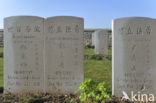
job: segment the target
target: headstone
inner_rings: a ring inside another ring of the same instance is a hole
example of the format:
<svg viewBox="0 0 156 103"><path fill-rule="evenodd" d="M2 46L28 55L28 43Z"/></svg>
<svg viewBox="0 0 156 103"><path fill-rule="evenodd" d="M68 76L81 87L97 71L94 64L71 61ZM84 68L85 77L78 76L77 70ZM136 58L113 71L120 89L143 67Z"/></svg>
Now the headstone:
<svg viewBox="0 0 156 103"><path fill-rule="evenodd" d="M92 46L95 46L95 36L97 31L96 30L93 34L92 32Z"/></svg>
<svg viewBox="0 0 156 103"><path fill-rule="evenodd" d="M46 92L51 93L59 93L63 94L68 93L72 93L76 90L77 90L84 78L83 63L83 30L84 26L82 18L66 16L57 16L59 17L55 17L47 18L45 22L45 29L44 27L45 35L45 86Z"/></svg>
<svg viewBox="0 0 156 103"><path fill-rule="evenodd" d="M18 93L25 93L27 92L32 93L37 92L41 92L43 91L44 83L43 81L44 77L43 53L44 42L43 27L43 23L44 19L39 17L27 16L12 16L14 17L9 17L4 19L4 69L4 86L5 92Z"/></svg>
<svg viewBox="0 0 156 103"><path fill-rule="evenodd" d="M132 92L135 94L135 93L146 94L155 94L156 96L156 81L155 77L156 71L156 21L155 19L136 17L132 17L128 18L125 18L117 19L113 21L113 59L112 66L113 68L112 73L113 71L112 78L112 89L113 95L119 96L123 96L123 91L129 95L127 96L131 96Z"/></svg>
<svg viewBox="0 0 156 103"><path fill-rule="evenodd" d="M112 46L112 30L110 29L107 30L109 36L108 37L108 47L111 48Z"/></svg>
<svg viewBox="0 0 156 103"><path fill-rule="evenodd" d="M99 30L95 33L94 37L95 37L94 45L95 43L95 54L99 54L108 55L108 34L106 30Z"/></svg>

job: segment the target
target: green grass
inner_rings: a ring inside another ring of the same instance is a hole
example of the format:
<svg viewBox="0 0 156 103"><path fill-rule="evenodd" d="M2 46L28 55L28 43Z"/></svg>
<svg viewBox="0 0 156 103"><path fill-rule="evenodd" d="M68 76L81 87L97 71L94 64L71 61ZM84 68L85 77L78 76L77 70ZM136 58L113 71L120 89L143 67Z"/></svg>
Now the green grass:
<svg viewBox="0 0 156 103"><path fill-rule="evenodd" d="M103 80L106 84L106 87L109 93L110 91L111 93L111 83L112 85L111 79L112 81L111 77L112 79L111 74L112 76L111 67L111 60L105 59L107 60L94 60L88 59L90 60L84 60L84 64L85 78L90 78L94 80L94 81L100 83L98 82L103 82ZM88 55L92 55L94 54L94 50L92 49L85 49L85 54ZM109 50L108 57L111 57L111 50Z"/></svg>
<svg viewBox="0 0 156 103"><path fill-rule="evenodd" d="M0 52L3 52L3 46L0 46Z"/></svg>
<svg viewBox="0 0 156 103"><path fill-rule="evenodd" d="M94 55L94 49L85 49L84 52L85 55Z"/></svg>
<svg viewBox="0 0 156 103"><path fill-rule="evenodd" d="M104 60L94 60L90 59L88 60L84 60L84 66L85 78L90 78L97 82L103 82L103 80L106 84L106 87L110 93L111 91L111 60L108 59ZM3 58L0 58L0 86L3 86ZM85 49L85 55L94 55L94 49ZM109 56L107 56L111 58L111 50L109 50ZM1 48L0 46L0 52L4 51L3 50L2 46Z"/></svg>
<svg viewBox="0 0 156 103"><path fill-rule="evenodd" d="M3 85L3 59L4 58L0 57L0 87L4 86ZM0 47L0 52L3 52L3 47Z"/></svg>

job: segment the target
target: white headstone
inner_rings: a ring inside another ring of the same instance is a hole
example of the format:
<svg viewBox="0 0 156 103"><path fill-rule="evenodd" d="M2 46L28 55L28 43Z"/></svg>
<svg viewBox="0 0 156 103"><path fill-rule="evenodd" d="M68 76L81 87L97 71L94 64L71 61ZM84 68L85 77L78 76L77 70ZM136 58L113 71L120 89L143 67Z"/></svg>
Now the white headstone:
<svg viewBox="0 0 156 103"><path fill-rule="evenodd" d="M45 29L44 27L45 35L45 86L46 92L51 93L72 93L76 90L77 90L81 82L83 82L84 77L83 64L83 31L84 27L83 20L82 18L66 16L57 16L59 17L54 17L48 18L45 22Z"/></svg>
<svg viewBox="0 0 156 103"><path fill-rule="evenodd" d="M99 54L108 55L108 32L105 30L99 30L95 33L94 37L95 37L94 45L95 43L95 54Z"/></svg>
<svg viewBox="0 0 156 103"><path fill-rule="evenodd" d="M93 34L92 32L92 45L95 46L95 36L97 31L96 30Z"/></svg>
<svg viewBox="0 0 156 103"><path fill-rule="evenodd" d="M120 96L124 95L122 93L124 90L130 97L132 92L136 93L140 92L141 94L144 93L148 94L148 93L152 94L156 94L156 81L155 77L156 73L156 21L155 19L136 17L132 17L128 18L125 18L117 19L113 21L113 58L112 66L113 68L112 73L113 71L112 78L112 89L113 95Z"/></svg>
<svg viewBox="0 0 156 103"><path fill-rule="evenodd" d="M43 91L44 83L43 81L44 77L43 53L44 40L43 31L43 23L44 19L39 17L27 16L12 16L14 17L9 17L4 19L4 69L4 86L5 92L19 93L23 93L27 92L32 93L37 92L41 92Z"/></svg>

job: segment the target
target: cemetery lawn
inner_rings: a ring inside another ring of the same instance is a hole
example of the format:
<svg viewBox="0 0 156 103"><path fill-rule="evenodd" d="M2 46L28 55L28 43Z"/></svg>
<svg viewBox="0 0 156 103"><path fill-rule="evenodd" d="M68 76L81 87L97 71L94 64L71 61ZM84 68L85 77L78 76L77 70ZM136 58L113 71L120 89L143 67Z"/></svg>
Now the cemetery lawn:
<svg viewBox="0 0 156 103"><path fill-rule="evenodd" d="M3 57L0 57L0 87L4 86L3 85ZM3 47L0 47L0 52L3 52Z"/></svg>
<svg viewBox="0 0 156 103"><path fill-rule="evenodd" d="M0 52L3 52L3 46L0 45Z"/></svg>
<svg viewBox="0 0 156 103"><path fill-rule="evenodd" d="M101 60L87 59L86 58L84 62L84 66L85 80L86 78L90 78L92 79L96 82L98 83L101 82L105 82L105 85L108 92L111 93L112 77L112 69L111 69L112 67L111 62L112 64L111 59L111 51L110 49L108 54L110 55L108 55L109 59L105 58L107 59ZM94 55L94 49L85 49L85 55Z"/></svg>

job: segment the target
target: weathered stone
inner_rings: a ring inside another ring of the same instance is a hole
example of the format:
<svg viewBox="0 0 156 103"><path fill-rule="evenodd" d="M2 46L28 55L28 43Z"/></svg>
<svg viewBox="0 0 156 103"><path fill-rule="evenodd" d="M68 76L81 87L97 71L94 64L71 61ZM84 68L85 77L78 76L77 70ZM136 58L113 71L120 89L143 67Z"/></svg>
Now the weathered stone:
<svg viewBox="0 0 156 103"><path fill-rule="evenodd" d="M122 93L124 90L131 98L131 92L137 93L154 94L156 95L156 81L155 77L156 71L156 21L155 19L136 17L133 17L129 18L125 18L117 19L113 21L113 50L112 52L113 54L112 68L113 67L112 73L113 71L112 78L112 89L113 95L120 96L124 95Z"/></svg>
<svg viewBox="0 0 156 103"><path fill-rule="evenodd" d="M51 93L59 93L63 94L68 93L72 93L76 90L77 90L80 84L83 80L84 79L83 64L83 29L84 29L83 25L83 20L82 18L66 16L57 16L59 17L55 17L47 18L45 22L45 26L44 30L45 34L45 86L46 92Z"/></svg>
<svg viewBox="0 0 156 103"><path fill-rule="evenodd" d="M27 16L12 16L14 17L9 17L4 19L4 69L4 86L5 92L18 93L24 93L28 92L30 93L39 92L43 92L44 86L44 74L43 55L44 42L43 27L43 23L44 19L39 17Z"/></svg>
<svg viewBox="0 0 156 103"><path fill-rule="evenodd" d="M94 39L95 50L95 54L99 54L108 55L108 32L105 30L100 30L96 31L96 33L94 35L95 38Z"/></svg>

